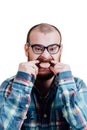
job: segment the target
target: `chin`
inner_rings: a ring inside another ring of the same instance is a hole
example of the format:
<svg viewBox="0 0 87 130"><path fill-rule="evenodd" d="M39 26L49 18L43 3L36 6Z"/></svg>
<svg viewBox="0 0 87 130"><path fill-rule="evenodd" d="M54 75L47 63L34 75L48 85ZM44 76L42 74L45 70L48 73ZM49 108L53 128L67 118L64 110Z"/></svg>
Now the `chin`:
<svg viewBox="0 0 87 130"><path fill-rule="evenodd" d="M52 72L51 73L47 73L46 75L46 73L40 74L40 72L37 76L37 79L40 80L47 80L51 79L54 75Z"/></svg>

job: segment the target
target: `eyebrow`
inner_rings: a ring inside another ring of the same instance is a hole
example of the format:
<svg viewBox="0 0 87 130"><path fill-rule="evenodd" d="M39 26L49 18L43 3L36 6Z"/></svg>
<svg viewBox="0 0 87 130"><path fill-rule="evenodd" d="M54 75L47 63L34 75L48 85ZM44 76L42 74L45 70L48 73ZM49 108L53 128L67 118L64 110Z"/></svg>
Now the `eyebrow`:
<svg viewBox="0 0 87 130"><path fill-rule="evenodd" d="M62 45L59 43L60 44L56 43L52 44L47 46L45 46L41 44L31 44L29 43L30 46L39 46L48 47L54 45L56 45L60 47Z"/></svg>

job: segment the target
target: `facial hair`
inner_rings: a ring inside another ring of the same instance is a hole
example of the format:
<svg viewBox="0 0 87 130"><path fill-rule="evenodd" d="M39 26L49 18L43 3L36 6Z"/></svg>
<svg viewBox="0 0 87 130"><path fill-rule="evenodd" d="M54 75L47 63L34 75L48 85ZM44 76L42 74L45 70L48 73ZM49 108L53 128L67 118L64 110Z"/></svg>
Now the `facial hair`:
<svg viewBox="0 0 87 130"><path fill-rule="evenodd" d="M47 80L51 79L54 75L54 74L51 70L50 73L46 74L47 73L41 74L38 73L37 78L39 80ZM44 62L47 63L45 62L50 63L50 66L54 66L55 65L51 63L51 60L54 60L52 57L48 59L44 58L43 56L39 56L36 60L37 60L41 61L37 64L36 65L39 69L39 66L41 62ZM28 61L30 61L31 60L30 55L28 52ZM60 59L57 60L60 62Z"/></svg>
<svg viewBox="0 0 87 130"><path fill-rule="evenodd" d="M49 74L42 74L44 75L38 74L37 76L37 80L47 80L51 79L54 75L54 73L52 72Z"/></svg>
<svg viewBox="0 0 87 130"><path fill-rule="evenodd" d="M42 74L38 73L37 78L39 80L47 80L51 79L54 75L54 73L50 70L49 69L49 73L46 73ZM50 66L54 66L53 65L51 62L52 59L53 61L53 58L52 57L48 59L45 58L41 56L40 56L36 59L40 61L37 65L38 68L40 68L40 63L46 63L46 62L50 64Z"/></svg>

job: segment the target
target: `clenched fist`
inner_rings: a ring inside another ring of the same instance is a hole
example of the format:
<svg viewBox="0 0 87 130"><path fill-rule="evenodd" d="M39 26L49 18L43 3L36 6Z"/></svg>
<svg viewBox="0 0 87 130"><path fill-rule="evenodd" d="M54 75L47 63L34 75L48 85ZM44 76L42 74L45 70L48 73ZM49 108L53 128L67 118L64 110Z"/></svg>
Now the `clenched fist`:
<svg viewBox="0 0 87 130"><path fill-rule="evenodd" d="M38 67L35 65L39 63L39 61L37 60L34 61L30 61L22 63L19 64L18 72L19 71L24 72L34 76L36 79L36 77L38 73Z"/></svg>
<svg viewBox="0 0 87 130"><path fill-rule="evenodd" d="M64 64L53 60L50 62L54 65L52 66L50 66L51 71L56 75L59 73L66 71L69 71L70 70L70 66L66 64Z"/></svg>

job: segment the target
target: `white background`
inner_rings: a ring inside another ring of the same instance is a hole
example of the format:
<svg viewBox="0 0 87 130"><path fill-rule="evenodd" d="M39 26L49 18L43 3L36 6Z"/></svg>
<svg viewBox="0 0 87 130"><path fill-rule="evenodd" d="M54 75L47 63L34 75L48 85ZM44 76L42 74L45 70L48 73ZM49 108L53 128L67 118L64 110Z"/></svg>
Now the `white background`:
<svg viewBox="0 0 87 130"><path fill-rule="evenodd" d="M54 25L58 27L62 34L63 40L62 38L62 43L64 47L62 58L62 62L70 65L73 75L79 77L85 81L87 83L87 55L87 7L86 0L0 0L0 83L7 78L16 74L18 69L18 64L23 61L23 62L27 60L24 53L24 45L26 40L26 36L29 29L32 26L39 23L49 23Z"/></svg>

